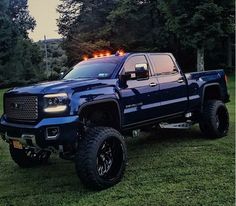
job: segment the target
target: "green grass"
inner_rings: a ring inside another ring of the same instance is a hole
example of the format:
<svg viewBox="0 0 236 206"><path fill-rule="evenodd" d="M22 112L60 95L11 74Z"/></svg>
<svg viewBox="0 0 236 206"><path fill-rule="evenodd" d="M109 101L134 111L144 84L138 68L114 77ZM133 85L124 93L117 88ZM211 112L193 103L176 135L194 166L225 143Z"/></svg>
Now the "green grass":
<svg viewBox="0 0 236 206"><path fill-rule="evenodd" d="M4 92L6 91L4 90L0 90L0 114L4 113L3 112L2 109L3 111L3 100L2 102Z"/></svg>
<svg viewBox="0 0 236 206"><path fill-rule="evenodd" d="M203 137L197 126L187 131L164 131L154 134L146 134L139 138L127 140L129 163L123 181L114 187L103 191L97 192L91 191L84 188L75 174L74 165L72 162L64 161L53 155L48 166L30 169L20 169L11 159L8 150L8 146L2 141L0 141L0 206L21 205L39 206L40 205L61 205L68 206L79 205L83 206L90 205L107 205L111 206L140 205L181 205L207 205L211 206L218 205L234 205L234 184L235 142L234 138L235 134L235 113L234 78L232 77L229 83L229 88L231 95L231 101L228 105L230 113L230 128L229 135L225 138L214 140L210 140Z"/></svg>

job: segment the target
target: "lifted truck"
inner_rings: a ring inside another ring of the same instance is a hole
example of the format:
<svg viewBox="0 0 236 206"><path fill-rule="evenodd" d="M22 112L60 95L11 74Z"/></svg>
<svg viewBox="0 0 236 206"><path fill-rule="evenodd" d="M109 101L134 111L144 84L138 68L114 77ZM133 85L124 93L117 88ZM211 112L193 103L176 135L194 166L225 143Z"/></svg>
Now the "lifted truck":
<svg viewBox="0 0 236 206"><path fill-rule="evenodd" d="M122 54L118 53L108 57L94 58L81 62L61 80L52 82L38 84L21 88L12 88L4 94L4 113L0 121L0 130L2 138L9 143L9 147L12 158L20 167L29 167L39 165L47 161L50 156L51 152L58 151L61 158L74 160L77 174L83 183L91 188L102 189L112 186L119 182L123 176L127 161L127 151L123 136L130 132L137 136L139 130L145 129L156 126L163 128L173 128L186 129L198 122L202 132L209 138L219 138L227 135L229 124L229 115L225 105L229 99L224 71L220 70L183 74L172 54L166 53L130 53Z"/></svg>

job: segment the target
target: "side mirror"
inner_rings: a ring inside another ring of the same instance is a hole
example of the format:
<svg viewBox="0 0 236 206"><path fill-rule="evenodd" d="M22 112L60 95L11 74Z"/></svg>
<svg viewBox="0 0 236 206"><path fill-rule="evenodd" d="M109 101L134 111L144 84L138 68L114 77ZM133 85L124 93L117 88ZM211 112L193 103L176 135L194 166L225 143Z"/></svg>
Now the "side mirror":
<svg viewBox="0 0 236 206"><path fill-rule="evenodd" d="M137 67L136 66L135 71L136 80L145 80L149 78L149 70L147 70L143 67Z"/></svg>
<svg viewBox="0 0 236 206"><path fill-rule="evenodd" d="M131 79L131 74L130 73L126 73L121 75L120 76L119 78L121 87L127 87L127 81Z"/></svg>
<svg viewBox="0 0 236 206"><path fill-rule="evenodd" d="M124 81L133 80L145 80L149 78L149 71L147 70L141 69L140 71L138 68L138 70L130 72L126 72L125 74L121 75L121 79Z"/></svg>
<svg viewBox="0 0 236 206"><path fill-rule="evenodd" d="M126 72L124 76L125 76L127 80L139 80L139 81L148 79L149 77L149 71L144 69L145 68L136 68L135 71L130 72Z"/></svg>
<svg viewBox="0 0 236 206"><path fill-rule="evenodd" d="M127 81L130 80L136 80L140 81L149 79L149 71L144 69L145 68L136 68L136 71L129 72L125 72L127 73L121 75L120 77L120 81L121 85L123 85L125 88L127 85Z"/></svg>

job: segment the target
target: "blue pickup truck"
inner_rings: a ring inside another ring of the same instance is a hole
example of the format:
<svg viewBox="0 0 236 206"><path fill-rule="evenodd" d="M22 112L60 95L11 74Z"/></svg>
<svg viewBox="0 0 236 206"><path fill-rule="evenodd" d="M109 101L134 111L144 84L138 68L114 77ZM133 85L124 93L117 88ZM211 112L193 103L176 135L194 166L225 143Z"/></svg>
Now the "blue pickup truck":
<svg viewBox="0 0 236 206"><path fill-rule="evenodd" d="M181 70L172 54L168 53L118 53L114 55L88 59L79 63L68 73L61 80L33 85L21 88L12 88L4 94L4 113L0 121L0 132L3 139L9 144L9 148L12 159L21 167L30 167L44 163L49 159L51 152L58 152L61 158L72 159L75 163L76 171L80 179L86 186L99 189L107 188L119 182L123 176L127 161L127 153L124 136L128 134L136 136L143 130L154 127L181 129L187 129L192 125L198 123L201 130L207 138L219 138L227 135L229 124L229 116L225 103L229 102L229 95L227 89L227 80L223 70L219 70L184 74Z"/></svg>

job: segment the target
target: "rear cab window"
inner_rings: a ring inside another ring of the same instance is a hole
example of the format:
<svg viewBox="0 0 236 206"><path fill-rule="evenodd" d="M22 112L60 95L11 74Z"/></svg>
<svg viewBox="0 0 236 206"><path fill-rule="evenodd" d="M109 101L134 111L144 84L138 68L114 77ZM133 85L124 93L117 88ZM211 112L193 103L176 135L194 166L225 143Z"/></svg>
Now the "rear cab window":
<svg viewBox="0 0 236 206"><path fill-rule="evenodd" d="M178 74L179 72L175 64L170 55L166 54L150 54L150 56L149 56L153 65L154 73L156 75L169 75Z"/></svg>

